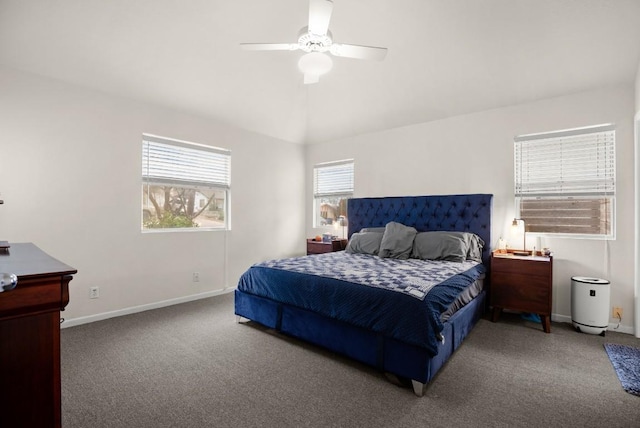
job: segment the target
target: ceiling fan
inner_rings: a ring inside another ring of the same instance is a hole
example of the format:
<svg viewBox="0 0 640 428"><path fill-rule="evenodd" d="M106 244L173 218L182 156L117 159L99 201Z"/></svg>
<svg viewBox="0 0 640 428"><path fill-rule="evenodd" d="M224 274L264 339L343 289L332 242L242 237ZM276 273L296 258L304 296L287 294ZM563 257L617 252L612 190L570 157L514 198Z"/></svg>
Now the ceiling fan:
<svg viewBox="0 0 640 428"><path fill-rule="evenodd" d="M318 83L320 75L324 74L332 68L333 63L328 53L335 56L369 60L383 60L387 52L386 48L337 43L333 42L332 35L328 28L334 3L330 0L310 0L308 26L302 28L298 35L298 41L294 43L240 43L241 47L246 50L262 51L279 50L301 50L306 53L298 61L298 67L304 74L304 84Z"/></svg>

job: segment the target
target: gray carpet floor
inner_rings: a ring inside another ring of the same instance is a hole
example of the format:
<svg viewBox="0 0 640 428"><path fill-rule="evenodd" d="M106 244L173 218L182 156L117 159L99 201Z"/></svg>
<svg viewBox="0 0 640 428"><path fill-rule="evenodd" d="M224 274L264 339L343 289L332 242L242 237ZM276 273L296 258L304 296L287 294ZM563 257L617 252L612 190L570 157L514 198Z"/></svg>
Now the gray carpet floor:
<svg viewBox="0 0 640 428"><path fill-rule="evenodd" d="M492 427L640 427L640 398L624 392L602 345L608 342L640 347L640 340L626 334L607 332L606 337L576 333L569 324L553 323L551 334L543 333L540 326L507 313L496 323L483 319L428 387L424 397L415 397L412 390L389 383L382 373L353 361L271 331L253 323L236 323L233 311L233 293L211 298L65 329L61 333L63 427L450 427L455 426Z"/></svg>

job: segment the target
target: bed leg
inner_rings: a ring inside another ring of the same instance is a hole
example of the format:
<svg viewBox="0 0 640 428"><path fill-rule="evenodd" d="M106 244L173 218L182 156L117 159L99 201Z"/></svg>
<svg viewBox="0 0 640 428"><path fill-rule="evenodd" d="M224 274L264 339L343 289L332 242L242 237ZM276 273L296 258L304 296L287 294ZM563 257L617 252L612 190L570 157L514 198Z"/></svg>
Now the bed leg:
<svg viewBox="0 0 640 428"><path fill-rule="evenodd" d="M415 380L411 380L414 392L416 396L421 397L423 396L426 389L426 384L424 383L419 382Z"/></svg>
<svg viewBox="0 0 640 428"><path fill-rule="evenodd" d="M236 324L237 324L241 323L242 317L238 315L237 314L235 318L236 320Z"/></svg>

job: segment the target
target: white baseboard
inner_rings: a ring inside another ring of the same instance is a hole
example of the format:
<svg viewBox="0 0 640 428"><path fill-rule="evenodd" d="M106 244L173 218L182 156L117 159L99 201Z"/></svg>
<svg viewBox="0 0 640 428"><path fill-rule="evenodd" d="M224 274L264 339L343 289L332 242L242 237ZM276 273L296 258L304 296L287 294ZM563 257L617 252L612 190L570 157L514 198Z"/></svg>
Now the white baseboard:
<svg viewBox="0 0 640 428"><path fill-rule="evenodd" d="M617 332L629 334L634 334L634 330L632 326L624 325L620 324L619 327L617 323L613 323L608 325L607 331L613 332ZM556 322L560 322L572 324L572 320L570 316L554 314L552 314L551 319Z"/></svg>
<svg viewBox="0 0 640 428"><path fill-rule="evenodd" d="M143 305L126 308L114 311L107 312L88 316L69 319L65 319L61 324L61 328L71 327L126 315L164 307L187 302L198 300L228 293L234 291L234 287L228 289L212 291L186 296Z"/></svg>

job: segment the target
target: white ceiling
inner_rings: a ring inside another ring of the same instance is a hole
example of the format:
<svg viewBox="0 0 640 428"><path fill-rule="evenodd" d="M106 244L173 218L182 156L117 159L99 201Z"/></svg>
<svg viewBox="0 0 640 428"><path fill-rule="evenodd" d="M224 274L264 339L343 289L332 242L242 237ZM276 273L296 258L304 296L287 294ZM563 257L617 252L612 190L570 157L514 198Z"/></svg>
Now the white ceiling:
<svg viewBox="0 0 640 428"><path fill-rule="evenodd" d="M330 28L336 42L387 47L389 52L383 63L334 57L334 69L314 85L305 85L296 64L301 52L250 52L239 49L239 42L295 43L299 29L307 24L309 0L0 0L0 64L134 99L150 102L213 118L232 125L293 142L314 143L587 90L598 87L633 82L640 59L640 0L335 0Z"/></svg>

